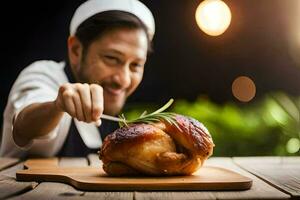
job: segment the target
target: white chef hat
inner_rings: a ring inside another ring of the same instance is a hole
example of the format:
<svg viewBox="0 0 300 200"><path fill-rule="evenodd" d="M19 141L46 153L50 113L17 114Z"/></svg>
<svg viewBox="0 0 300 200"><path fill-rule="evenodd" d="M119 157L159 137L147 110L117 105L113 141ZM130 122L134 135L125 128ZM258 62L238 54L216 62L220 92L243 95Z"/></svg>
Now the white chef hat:
<svg viewBox="0 0 300 200"><path fill-rule="evenodd" d="M148 34L152 40L155 30L155 25L154 18L151 12L144 4L137 0L88 0L79 6L75 12L71 20L70 27L70 35L75 35L76 32L79 25L89 18L98 13L105 12L103 11L117 10L127 12L132 14L139 18L146 26L148 30Z"/></svg>

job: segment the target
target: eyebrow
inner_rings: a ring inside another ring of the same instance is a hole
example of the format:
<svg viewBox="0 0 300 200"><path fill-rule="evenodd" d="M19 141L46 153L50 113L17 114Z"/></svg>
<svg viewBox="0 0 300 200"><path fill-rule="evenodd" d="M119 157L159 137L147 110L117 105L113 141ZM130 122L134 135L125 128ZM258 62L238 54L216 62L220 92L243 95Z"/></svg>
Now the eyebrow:
<svg viewBox="0 0 300 200"><path fill-rule="evenodd" d="M126 55L122 52L118 50L114 49L110 49L106 51L114 53L121 55L121 56L125 56ZM137 59L142 60L144 60L144 58L137 56Z"/></svg>
<svg viewBox="0 0 300 200"><path fill-rule="evenodd" d="M114 53L124 56L124 54L120 51L114 49L110 49L107 51Z"/></svg>

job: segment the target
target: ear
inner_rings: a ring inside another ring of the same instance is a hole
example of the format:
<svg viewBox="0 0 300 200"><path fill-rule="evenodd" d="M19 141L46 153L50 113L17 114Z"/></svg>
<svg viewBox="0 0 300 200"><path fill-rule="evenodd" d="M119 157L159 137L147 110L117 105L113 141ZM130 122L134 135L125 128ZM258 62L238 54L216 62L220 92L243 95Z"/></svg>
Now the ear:
<svg viewBox="0 0 300 200"><path fill-rule="evenodd" d="M76 36L69 36L68 41L68 53L70 64L70 65L75 67L80 66L80 64L82 57L82 52L83 48L81 43Z"/></svg>

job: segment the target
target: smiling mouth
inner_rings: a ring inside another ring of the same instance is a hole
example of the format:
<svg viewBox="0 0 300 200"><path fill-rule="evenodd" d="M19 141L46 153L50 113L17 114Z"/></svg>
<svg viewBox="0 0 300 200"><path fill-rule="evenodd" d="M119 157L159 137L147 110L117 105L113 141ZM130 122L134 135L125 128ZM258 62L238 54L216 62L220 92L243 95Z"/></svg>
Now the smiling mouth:
<svg viewBox="0 0 300 200"><path fill-rule="evenodd" d="M119 89L108 87L107 87L103 89L105 90L105 91L111 95L116 96L118 96L124 93L124 90L123 89Z"/></svg>

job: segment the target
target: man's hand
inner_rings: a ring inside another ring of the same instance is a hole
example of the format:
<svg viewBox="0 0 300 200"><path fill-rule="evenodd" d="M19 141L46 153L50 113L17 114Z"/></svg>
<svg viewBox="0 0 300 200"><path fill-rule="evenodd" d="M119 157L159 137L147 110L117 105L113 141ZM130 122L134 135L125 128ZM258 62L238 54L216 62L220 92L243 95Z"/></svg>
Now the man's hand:
<svg viewBox="0 0 300 200"><path fill-rule="evenodd" d="M63 112L66 112L74 118L80 121L83 121L88 123L92 122L96 122L98 126L101 124L100 116L102 115L104 107L103 104L103 89L100 85L94 84L85 84L77 83L73 84L67 83L63 85L59 88L58 96L55 101L55 104L58 109Z"/></svg>

